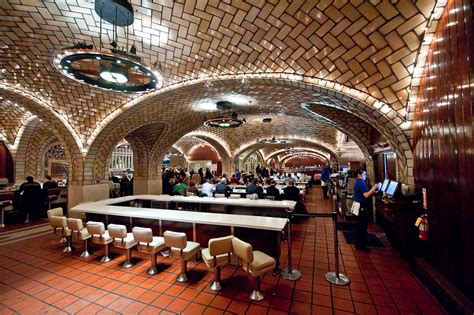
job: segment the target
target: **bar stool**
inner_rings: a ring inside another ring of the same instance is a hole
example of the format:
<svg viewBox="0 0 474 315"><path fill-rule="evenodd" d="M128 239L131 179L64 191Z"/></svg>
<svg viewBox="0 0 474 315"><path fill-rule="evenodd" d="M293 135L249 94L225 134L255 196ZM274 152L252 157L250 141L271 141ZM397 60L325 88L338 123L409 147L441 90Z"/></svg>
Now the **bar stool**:
<svg viewBox="0 0 474 315"><path fill-rule="evenodd" d="M190 260L199 253L200 244L195 242L188 241L185 233L176 232L170 231L165 231L163 234L166 246L171 248L171 254L174 255L178 254L180 258L181 262L181 274L177 278L177 282L183 282L187 281L187 274L186 276L187 268L187 261Z"/></svg>
<svg viewBox="0 0 474 315"><path fill-rule="evenodd" d="M0 207L1 215L0 228L4 228L5 227L4 220L5 212L7 211L11 211L14 209L13 206L14 192L12 191L7 191L5 192L0 192Z"/></svg>
<svg viewBox="0 0 474 315"><path fill-rule="evenodd" d="M51 209L52 202L58 200L61 192L61 188L52 188L47 190L47 195L48 209Z"/></svg>
<svg viewBox="0 0 474 315"><path fill-rule="evenodd" d="M71 237L74 237L75 232L76 234L77 239L83 241L83 251L80 256L81 257L87 258L91 255L88 250L88 241L92 236L88 233L87 228L84 227L83 224L82 220L77 218L68 218L67 221L67 225L69 229L70 229L72 234Z"/></svg>
<svg viewBox="0 0 474 315"><path fill-rule="evenodd" d="M241 195L239 194L231 194L229 197L229 199L241 199Z"/></svg>
<svg viewBox="0 0 474 315"><path fill-rule="evenodd" d="M113 242L113 238L109 236L109 232L105 230L105 225L101 222L90 221L86 223L87 232L92 236L91 240L93 244L104 245L105 252L103 258L102 256L101 262L108 262L112 260L109 257L109 244Z"/></svg>
<svg viewBox="0 0 474 315"><path fill-rule="evenodd" d="M135 240L138 244L137 249L140 252L146 253L151 255L151 267L147 271L148 274L151 275L158 273L157 266L156 258L156 254L166 248L165 242L163 237L153 236L151 228L135 227L132 230L133 236Z"/></svg>
<svg viewBox="0 0 474 315"><path fill-rule="evenodd" d="M214 196L214 198L226 198L226 195L224 194L219 193L215 193Z"/></svg>
<svg viewBox="0 0 474 315"><path fill-rule="evenodd" d="M261 292L260 285L260 275L264 274L265 272L270 271L276 268L276 263L275 259L262 252L258 251L253 251L252 245L234 237L232 240L233 253L239 257L239 265L254 278L254 288L249 297L252 300L258 301L263 300L265 296L263 292Z"/></svg>
<svg viewBox="0 0 474 315"><path fill-rule="evenodd" d="M134 265L131 261L131 249L137 245L137 243L134 238L133 233L127 233L127 229L125 225L109 224L108 227L109 236L113 238L113 243L114 247L120 248L126 250L126 261L122 265L123 268L129 268Z"/></svg>
<svg viewBox="0 0 474 315"><path fill-rule="evenodd" d="M231 260L232 248L232 239L235 237L231 235L223 237L210 239L208 243L208 248L206 248L201 251L203 259L208 268L214 268L214 281L210 285L210 290L218 291L222 289L220 271L221 271L221 267L229 264Z"/></svg>
<svg viewBox="0 0 474 315"><path fill-rule="evenodd" d="M50 224L53 229L53 233L62 237L60 243L66 242L66 246L63 252L72 252L71 239L71 231L67 225L67 217L63 216L63 212L62 208L53 208L55 209L48 210L47 213Z"/></svg>

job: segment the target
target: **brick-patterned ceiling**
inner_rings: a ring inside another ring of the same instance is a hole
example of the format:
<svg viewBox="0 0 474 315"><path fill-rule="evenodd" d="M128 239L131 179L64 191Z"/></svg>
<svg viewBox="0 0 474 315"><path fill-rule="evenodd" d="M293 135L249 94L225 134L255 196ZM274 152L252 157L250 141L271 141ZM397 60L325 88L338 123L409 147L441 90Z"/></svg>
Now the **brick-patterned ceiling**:
<svg viewBox="0 0 474 315"><path fill-rule="evenodd" d="M337 83L367 94L399 111L406 106L411 78L424 31L436 1L381 1L377 0L325 1L147 1L133 0L132 5L135 11L135 21L131 29L130 40L137 48L137 52L149 65L159 60L164 70L165 88L190 80L211 76L239 74L278 73L293 74ZM109 115L125 112L129 105L147 99L146 95L139 100L136 95L101 91L75 82L57 73L52 66L52 60L59 49L70 46L79 41L99 44L99 20L93 9L93 1L77 0L64 1L4 0L0 2L0 58L1 66L0 83L3 88L29 94L73 129L87 147L85 141L110 121ZM315 122L305 128L296 123L283 123L275 128L283 128L287 134L302 134L316 137L321 141L333 144L335 130ZM256 112L289 114L284 103L277 108L271 106L287 92L282 90L280 97L275 94L264 103L255 100ZM18 128L19 116L12 108L1 124L4 133L14 133ZM220 134L233 147L252 136L262 136L240 130L237 134ZM111 42L111 25L105 25L104 42ZM119 46L125 46L124 32L119 31ZM182 111L198 111L195 104Z"/></svg>

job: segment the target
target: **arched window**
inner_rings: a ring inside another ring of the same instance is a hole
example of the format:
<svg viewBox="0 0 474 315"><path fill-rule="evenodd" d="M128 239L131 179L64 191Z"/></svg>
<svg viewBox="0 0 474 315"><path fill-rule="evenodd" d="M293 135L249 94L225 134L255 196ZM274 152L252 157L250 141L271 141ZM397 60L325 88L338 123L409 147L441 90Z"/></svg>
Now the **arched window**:
<svg viewBox="0 0 474 315"><path fill-rule="evenodd" d="M134 168L133 163L133 152L130 144L124 139L118 143L115 148L112 152L109 167L110 170L117 171L122 171L129 170L133 171Z"/></svg>

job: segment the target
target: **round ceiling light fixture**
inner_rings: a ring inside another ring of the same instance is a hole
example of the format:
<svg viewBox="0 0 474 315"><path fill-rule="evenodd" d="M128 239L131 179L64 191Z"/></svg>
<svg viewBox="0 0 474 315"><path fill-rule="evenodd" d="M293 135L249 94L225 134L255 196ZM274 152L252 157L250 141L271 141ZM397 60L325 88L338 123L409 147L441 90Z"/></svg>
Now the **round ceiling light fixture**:
<svg viewBox="0 0 474 315"><path fill-rule="evenodd" d="M205 126L219 128L234 128L242 126L245 122L245 118L241 119L239 119L237 113L233 112L230 117L219 117L207 120L204 124Z"/></svg>
<svg viewBox="0 0 474 315"><path fill-rule="evenodd" d="M162 88L164 83L161 73L161 65L153 69L142 63L142 58L136 55L136 48L132 45L129 50L128 39L128 28L125 32L126 38L126 50L118 48L117 26L126 27L133 24L133 7L125 0L95 0L95 10L100 18L100 42L98 50L92 45L88 45L84 42L80 42L73 46L63 49L54 60L53 65L62 74L81 83L100 89L131 93L142 93ZM111 49L102 48L102 19L113 25L112 32L113 40L110 44Z"/></svg>

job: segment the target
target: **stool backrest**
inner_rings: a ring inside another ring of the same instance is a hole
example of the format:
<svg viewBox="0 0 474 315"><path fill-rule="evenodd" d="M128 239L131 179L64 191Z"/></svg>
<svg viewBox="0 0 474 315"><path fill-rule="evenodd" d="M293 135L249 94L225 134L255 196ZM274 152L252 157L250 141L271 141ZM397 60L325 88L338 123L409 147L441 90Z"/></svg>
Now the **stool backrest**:
<svg viewBox="0 0 474 315"><path fill-rule="evenodd" d="M63 228L67 227L67 224L66 217L62 216L51 216L50 219L50 223L51 227L56 228Z"/></svg>
<svg viewBox="0 0 474 315"><path fill-rule="evenodd" d="M83 223L81 219L75 218L68 218L67 221L67 225L70 230L75 231L81 231L83 228Z"/></svg>
<svg viewBox="0 0 474 315"><path fill-rule="evenodd" d="M169 247L173 247L175 248L182 249L186 248L187 244L187 238L185 233L169 231L164 231L163 236L165 241L165 245Z"/></svg>
<svg viewBox="0 0 474 315"><path fill-rule="evenodd" d="M61 188L51 188L47 190L47 195L50 196L54 195L59 196L61 192Z"/></svg>
<svg viewBox="0 0 474 315"><path fill-rule="evenodd" d="M232 239L232 245L234 254L238 256L244 263L248 264L254 261L252 245L241 240L236 237L233 238Z"/></svg>
<svg viewBox="0 0 474 315"><path fill-rule="evenodd" d="M63 216L63 209L59 207L58 208L54 208L47 211L47 215L49 220L50 220L52 216Z"/></svg>
<svg viewBox="0 0 474 315"><path fill-rule="evenodd" d="M97 235L102 236L105 232L105 227L104 223L100 222L90 221L86 223L86 227L88 231L89 234L93 235Z"/></svg>
<svg viewBox="0 0 474 315"><path fill-rule="evenodd" d="M110 237L114 238L118 238L122 239L127 237L127 229L125 225L111 224L109 224L107 228Z"/></svg>
<svg viewBox="0 0 474 315"><path fill-rule="evenodd" d="M153 235L152 230L151 228L135 227L132 230L132 231L135 241L139 242L147 243L147 244L152 242L153 240Z"/></svg>
<svg viewBox="0 0 474 315"><path fill-rule="evenodd" d="M235 237L231 235L229 236L228 236L217 238L210 239L208 243L209 253L211 256L215 256L230 253L233 251L232 244L232 239Z"/></svg>
<svg viewBox="0 0 474 315"><path fill-rule="evenodd" d="M226 197L225 194L216 193L215 195L214 193L214 198L225 198Z"/></svg>
<svg viewBox="0 0 474 315"><path fill-rule="evenodd" d="M231 199L240 199L241 197L241 195L237 194L232 194L228 197Z"/></svg>

